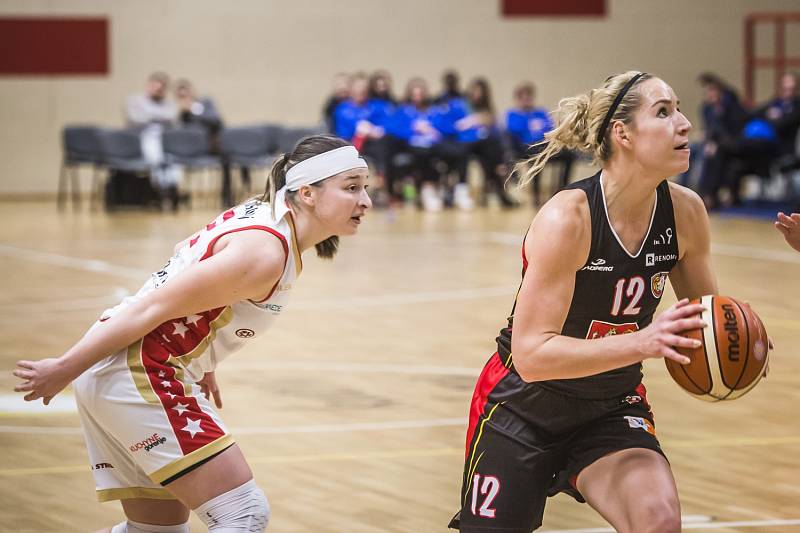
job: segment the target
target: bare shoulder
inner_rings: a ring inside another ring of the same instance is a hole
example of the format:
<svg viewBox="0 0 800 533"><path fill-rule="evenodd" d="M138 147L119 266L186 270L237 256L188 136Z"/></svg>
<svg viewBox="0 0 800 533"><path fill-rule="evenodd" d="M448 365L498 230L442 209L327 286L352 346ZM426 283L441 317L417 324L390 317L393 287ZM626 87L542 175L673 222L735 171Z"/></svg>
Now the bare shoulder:
<svg viewBox="0 0 800 533"><path fill-rule="evenodd" d="M707 214L704 203L698 194L689 188L673 182L669 182L669 189L676 218L690 223L698 220L707 219Z"/></svg>
<svg viewBox="0 0 800 533"><path fill-rule="evenodd" d="M671 182L669 184L678 239L679 257L682 259L687 251L702 251L708 249L710 240L710 225L708 215L703 201L695 192L688 188L675 183Z"/></svg>
<svg viewBox="0 0 800 533"><path fill-rule="evenodd" d="M545 204L533 220L526 241L526 251L535 250L559 257L561 264L579 267L583 264L588 256L591 240L591 216L586 195L583 191L570 189L559 192Z"/></svg>
<svg viewBox="0 0 800 533"><path fill-rule="evenodd" d="M229 257L236 262L247 266L247 270L258 275L268 275L283 270L286 259L286 251L282 240L272 233L260 230L254 230L241 231L224 235L216 244L214 248L215 255L224 250Z"/></svg>

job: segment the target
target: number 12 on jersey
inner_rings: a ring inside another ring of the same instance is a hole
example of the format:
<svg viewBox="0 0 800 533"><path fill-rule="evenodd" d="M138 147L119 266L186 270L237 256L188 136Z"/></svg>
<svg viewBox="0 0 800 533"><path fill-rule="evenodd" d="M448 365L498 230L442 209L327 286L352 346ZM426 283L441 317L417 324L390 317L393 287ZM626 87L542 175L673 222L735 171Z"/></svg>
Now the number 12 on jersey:
<svg viewBox="0 0 800 533"><path fill-rule="evenodd" d="M635 315L639 313L641 309L639 305L641 299L644 294L646 284L644 278L637 276L629 279L622 278L617 281L615 288L613 302L610 314L617 317L623 304L623 294L628 300L627 305L622 312L623 315Z"/></svg>
<svg viewBox="0 0 800 533"><path fill-rule="evenodd" d="M500 482L495 476L482 476L479 474L474 474L473 479L471 507L472 514L478 516L486 518L495 518L496 509L489 507L498 494L500 487ZM479 494L484 497L482 504L478 507Z"/></svg>

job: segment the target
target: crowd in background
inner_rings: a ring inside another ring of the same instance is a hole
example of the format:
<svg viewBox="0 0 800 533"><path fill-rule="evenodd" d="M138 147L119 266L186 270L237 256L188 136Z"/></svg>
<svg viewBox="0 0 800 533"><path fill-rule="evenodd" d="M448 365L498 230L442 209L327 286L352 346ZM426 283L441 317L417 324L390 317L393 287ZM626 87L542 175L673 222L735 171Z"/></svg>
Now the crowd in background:
<svg viewBox="0 0 800 533"><path fill-rule="evenodd" d="M328 131L353 143L371 162L375 171L377 203L413 202L427 210L439 210L445 207L471 209L476 201L484 206L493 193L504 208L518 205L504 187L515 163L541 152L546 133L554 127L550 110L536 105L536 88L531 82L521 82L514 88L514 106L500 116L494 106L489 81L477 76L462 88L457 72L445 71L440 90L434 95L424 79L416 77L408 81L401 99L395 96L390 75L384 70L370 74L339 74L334 78L333 91L322 111ZM710 72L698 77L703 93L700 130L702 139L693 145L690 170L677 179L700 193L709 209L741 203L741 181L748 173L766 177L773 171L799 169L797 132L800 127L800 95L795 74L784 74L777 97L757 107L748 108L729 84ZM160 138L165 130L174 127L200 128L208 134L210 152L221 156L223 183L230 184L230 163L219 150L218 139L224 123L212 98L198 96L189 80L180 79L171 87L168 75L157 71L149 76L143 93L129 96L125 108L126 124L140 133L142 154L151 164L151 181L162 196L170 198L176 207L179 197L180 168L165 161ZM569 182L576 154L562 151L556 158L559 187ZM484 185L474 196L467 182L469 161L479 162ZM532 190L534 205L541 205L540 180L534 180ZM250 189L250 169L240 169L245 188ZM228 187L224 205L235 203Z"/></svg>
<svg viewBox="0 0 800 533"><path fill-rule="evenodd" d="M703 73L697 78L704 94L700 112L701 120L702 140L692 146L692 160L690 172L680 177L681 181L698 191L709 209L742 204L741 183L744 176L751 174L767 177L775 170L782 171L792 170L798 166L797 134L800 127L800 97L796 74L783 74L777 96L765 103L750 107L742 102L734 88L712 73Z"/></svg>
<svg viewBox="0 0 800 533"><path fill-rule="evenodd" d="M435 210L450 205L468 209L473 204L466 185L467 162L473 158L481 164L485 188L479 199L485 203L486 192L495 192L505 208L516 205L503 188L512 166L521 159L531 157L544 148L539 143L553 126L550 111L535 104L535 86L529 82L520 83L514 90L514 106L501 117L495 112L488 80L481 77L473 78L462 91L457 73L449 70L443 74L441 92L433 96L423 78L408 80L402 98L396 98L392 91L391 78L385 70L371 74L337 75L334 80L334 90L324 107L325 122L331 132L352 142L372 161L391 201L419 190L419 204L426 209ZM678 179L701 194L708 208L741 204L741 177L752 173L766 178L775 170L786 170L798 166L796 140L800 122L800 98L795 74L784 74L778 96L761 106L748 108L740 100L735 90L714 74L704 73L698 78L703 92L700 131L703 139L693 145L691 170ZM561 164L558 181L561 187L569 181L576 154L565 152L553 159ZM533 203L541 204L539 179L533 181Z"/></svg>
<svg viewBox="0 0 800 533"><path fill-rule="evenodd" d="M179 79L173 84L174 99L170 97L170 78L165 72L154 72L148 78L143 93L131 95L127 100L124 111L127 126L139 132L141 139L142 154L151 165L151 181L159 194L168 197L176 206L179 199L178 187L181 169L176 165L169 164L164 156L161 139L163 132L167 129L176 127L199 128L208 134L210 153L222 156L219 146L219 135L224 125L220 113L211 97L197 95L191 82L185 79ZM223 175L223 183L230 183L231 166L229 161L222 157L221 168ZM249 190L250 176L249 168L241 167L242 181ZM223 203L230 206L233 202L233 198L223 198Z"/></svg>
<svg viewBox="0 0 800 533"><path fill-rule="evenodd" d="M474 202L467 183L468 163L473 159L481 165L484 187L477 200L484 205L489 194L495 194L504 208L517 206L504 187L514 162L532 155L540 148L535 146L553 126L548 110L535 105L535 86L529 82L520 83L514 90L515 106L501 119L496 112L489 83L485 78L475 77L462 90L458 74L452 71L444 72L440 93L432 94L425 80L417 77L408 81L402 99L394 97L390 75L383 70L371 74L337 75L334 80L334 91L324 106L325 121L331 132L354 143L374 164L377 173L383 180L383 190L389 203L416 198L423 209L436 211L448 205L470 210ZM564 153L557 158L562 164L560 181L563 185L569 180L574 154ZM538 185L534 190L534 203L541 203Z"/></svg>

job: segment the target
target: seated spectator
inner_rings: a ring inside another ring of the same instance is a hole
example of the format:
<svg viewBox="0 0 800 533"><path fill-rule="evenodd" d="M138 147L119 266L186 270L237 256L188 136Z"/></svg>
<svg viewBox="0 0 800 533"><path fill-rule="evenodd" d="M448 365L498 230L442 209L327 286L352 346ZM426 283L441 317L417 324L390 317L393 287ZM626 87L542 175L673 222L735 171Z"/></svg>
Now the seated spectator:
<svg viewBox="0 0 800 533"><path fill-rule="evenodd" d="M351 82L350 97L338 105L334 113L334 130L336 135L350 142L367 158L374 164L375 170L380 180L386 173L389 157L389 150L387 141L385 137L385 128L390 116L390 110L379 103L369 102L368 81L364 75L355 75Z"/></svg>
<svg viewBox="0 0 800 533"><path fill-rule="evenodd" d="M441 193L439 189L439 173L436 167L436 146L442 141L442 135L435 126L439 109L431 104L426 82L420 78L413 78L408 82L404 103L398 107L387 127L387 134L403 142L402 151L411 155L411 164L408 170L413 174L417 188L420 192L419 196L421 207L427 211L437 211L442 209ZM397 192L390 188L396 197Z"/></svg>
<svg viewBox="0 0 800 533"><path fill-rule="evenodd" d="M219 135L223 127L222 119L213 100L209 96L200 97L196 95L193 87L187 79L181 79L176 82L175 92L179 113L179 124L184 127L194 127L203 129L208 134L210 151L215 154L220 154L219 143ZM230 207L234 205L231 184L231 166L229 161L222 159L222 179L221 202L224 207ZM241 180L246 190L250 190L251 183L250 176L250 169L245 166L240 167L241 175Z"/></svg>
<svg viewBox="0 0 800 533"><path fill-rule="evenodd" d="M795 156L797 135L800 128L800 95L798 91L797 74L787 73L781 77L781 84L778 96L757 110L756 115L765 118L772 125L778 138L778 151L781 156Z"/></svg>
<svg viewBox="0 0 800 533"><path fill-rule="evenodd" d="M443 73L442 80L442 92L434 99L434 103L438 105L450 103L449 102L454 99L463 99L463 94L460 88L460 78L457 72L453 70L447 70Z"/></svg>
<svg viewBox="0 0 800 533"><path fill-rule="evenodd" d="M333 91L326 102L323 111L323 115L326 126L329 133L335 133L334 116L336 108L343 102L349 98L350 92L350 78L349 74L343 73L337 73L333 79Z"/></svg>
<svg viewBox="0 0 800 533"><path fill-rule="evenodd" d="M143 129L155 125L168 127L174 125L177 118L177 108L174 102L167 98L167 93L169 82L169 76L163 72L155 72L148 77L144 93L132 95L128 98L125 112L128 126L137 129Z"/></svg>
<svg viewBox="0 0 800 533"><path fill-rule="evenodd" d="M540 143L545 140L545 134L554 128L548 109L535 106L535 86L528 81L519 85L514 92L515 107L509 110L506 115L506 129L513 158L517 160L528 159L535 156L543 150L545 145ZM563 164L559 179L559 188L565 187L569 180L574 159L574 154L565 150L549 159ZM541 205L540 188L540 183L537 176L532 183L533 199L536 206Z"/></svg>
<svg viewBox="0 0 800 533"><path fill-rule="evenodd" d="M126 121L129 127L140 131L142 154L151 166L150 176L152 184L162 197L170 199L175 209L178 201L177 186L181 178L181 173L178 167L165 164L162 143L162 134L165 128L174 126L177 119L178 110L174 102L167 98L167 92L170 78L164 72L155 72L148 77L144 93L130 96L127 100L125 111Z"/></svg>
<svg viewBox="0 0 800 533"><path fill-rule="evenodd" d="M714 209L720 202L719 192L726 187L731 188L730 176L732 157L740 150L739 141L749 117L732 88L715 76L706 74L699 78L703 91L703 102L702 114L705 127L703 149L704 162L699 187L699 191L708 209ZM731 190L732 200L736 200L735 196L739 192Z"/></svg>
<svg viewBox="0 0 800 533"><path fill-rule="evenodd" d="M484 178L484 192L481 203L486 204L486 192L492 189L498 196L503 207L515 207L516 205L503 187L507 174L502 137L496 125L496 119L488 83L484 78L476 78L469 84L465 98L451 98L447 103L443 104L442 117L439 128L442 132L458 141L466 150L468 154L476 157L482 167ZM460 174L462 190L466 190L466 161L465 159Z"/></svg>

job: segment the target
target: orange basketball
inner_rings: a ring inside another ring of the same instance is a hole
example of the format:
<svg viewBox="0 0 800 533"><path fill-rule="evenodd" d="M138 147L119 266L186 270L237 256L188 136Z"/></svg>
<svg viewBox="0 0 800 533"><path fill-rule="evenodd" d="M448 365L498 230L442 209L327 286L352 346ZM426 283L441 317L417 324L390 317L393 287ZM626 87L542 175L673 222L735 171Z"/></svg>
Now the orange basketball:
<svg viewBox="0 0 800 533"><path fill-rule="evenodd" d="M701 315L707 326L701 330L687 331L684 335L701 341L702 345L695 349L678 348L677 351L691 359L691 363L684 365L669 359L664 360L671 376L682 388L695 397L708 401L732 400L744 395L758 383L764 374L768 359L768 337L763 323L749 305L730 297L715 295L707 295L690 303L702 303L708 309Z"/></svg>

